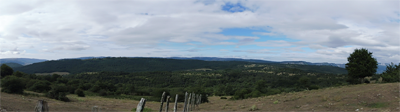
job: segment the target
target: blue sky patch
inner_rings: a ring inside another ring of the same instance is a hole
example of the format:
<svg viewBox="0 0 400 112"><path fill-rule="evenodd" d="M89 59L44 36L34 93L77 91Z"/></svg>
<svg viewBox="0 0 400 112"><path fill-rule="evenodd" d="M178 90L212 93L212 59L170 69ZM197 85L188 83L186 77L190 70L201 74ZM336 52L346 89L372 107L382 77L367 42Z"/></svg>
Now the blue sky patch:
<svg viewBox="0 0 400 112"><path fill-rule="evenodd" d="M249 8L245 7L239 3L234 4L230 2L225 3L222 7L222 10L225 11L233 13L238 12L242 12L246 10L249 10Z"/></svg>
<svg viewBox="0 0 400 112"><path fill-rule="evenodd" d="M223 31L218 34L222 34L226 36L244 36L255 37L259 37L259 39L254 40L257 42L264 42L270 40L282 40L290 42L294 42L299 41L301 40L297 40L288 38L284 35L263 35L259 34L260 32L265 33L272 33L269 31L263 29L263 28L258 28L256 27L252 28L229 28L223 29ZM226 42L237 42L240 40L229 40Z"/></svg>

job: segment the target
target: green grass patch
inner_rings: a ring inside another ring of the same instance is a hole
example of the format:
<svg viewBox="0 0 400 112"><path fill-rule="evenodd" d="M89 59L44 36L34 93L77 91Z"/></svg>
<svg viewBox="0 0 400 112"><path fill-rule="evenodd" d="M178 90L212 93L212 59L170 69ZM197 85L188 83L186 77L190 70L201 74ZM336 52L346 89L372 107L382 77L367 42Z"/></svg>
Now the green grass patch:
<svg viewBox="0 0 400 112"><path fill-rule="evenodd" d="M368 107L375 108L383 108L388 106L388 104L386 103L374 103L367 105Z"/></svg>

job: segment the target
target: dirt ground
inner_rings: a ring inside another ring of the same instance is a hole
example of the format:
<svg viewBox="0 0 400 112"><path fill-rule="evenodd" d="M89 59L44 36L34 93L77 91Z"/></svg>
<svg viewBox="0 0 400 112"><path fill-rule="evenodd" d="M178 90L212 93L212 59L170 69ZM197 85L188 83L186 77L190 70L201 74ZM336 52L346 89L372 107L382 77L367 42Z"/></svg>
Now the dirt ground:
<svg viewBox="0 0 400 112"><path fill-rule="evenodd" d="M200 106L192 111L248 111L252 110L257 111L358 111L400 111L400 96L399 83L388 83L386 84L366 84L337 87L327 88L323 89L291 93L284 93L276 95L267 96L242 100L233 100L221 99L217 96L209 97L210 102L201 104ZM98 106L101 112L114 111L129 111L137 106L138 101L130 100L105 98L96 96L78 97L74 94L66 96L72 100L71 102L64 102L44 97L28 96L17 95L13 94L1 93L1 101L0 105L1 109L5 109L8 111L33 111L38 100L44 100L48 102L49 110L52 111L91 111L93 106ZM149 108L155 111L159 110L160 104L159 102L153 102L146 102L146 108ZM178 111L182 111L183 103L178 103ZM169 107L169 111L173 111L173 103L170 103Z"/></svg>

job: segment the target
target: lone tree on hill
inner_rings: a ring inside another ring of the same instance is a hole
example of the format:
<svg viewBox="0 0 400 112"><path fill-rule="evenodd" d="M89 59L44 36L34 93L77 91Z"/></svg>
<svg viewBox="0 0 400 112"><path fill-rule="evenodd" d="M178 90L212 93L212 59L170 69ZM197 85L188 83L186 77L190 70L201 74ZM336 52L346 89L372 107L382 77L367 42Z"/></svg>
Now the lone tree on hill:
<svg viewBox="0 0 400 112"><path fill-rule="evenodd" d="M348 63L346 65L346 69L348 72L349 77L348 82L355 84L362 82L365 77L374 75L376 71L378 65L376 59L372 57L372 53L370 51L369 53L367 49L361 48L363 49L355 49L355 51L346 59L348 59Z"/></svg>

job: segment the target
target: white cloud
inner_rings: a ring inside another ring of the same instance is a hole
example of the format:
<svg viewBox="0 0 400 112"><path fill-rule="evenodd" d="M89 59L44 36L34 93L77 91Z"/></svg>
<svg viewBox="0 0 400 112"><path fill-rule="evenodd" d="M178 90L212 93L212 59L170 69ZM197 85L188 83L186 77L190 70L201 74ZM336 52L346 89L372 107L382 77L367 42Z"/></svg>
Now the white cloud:
<svg viewBox="0 0 400 112"><path fill-rule="evenodd" d="M239 0L235 1L215 0L200 0L192 1L186 0L172 1L134 0L136 1L82 0L48 1L44 0L28 1L16 1L2 0L0 6L0 29L1 57L29 57L40 58L46 56L46 58L57 59L61 56L72 57L106 55L112 54L116 56L168 56L179 55L202 56L215 55L204 52L197 47L220 45L232 45L240 47L246 45L256 45L263 49L267 47L286 47L279 52L280 56L270 55L271 58L282 59L295 59L313 61L312 58L318 58L316 60L332 62L343 62L349 53L356 48L367 48L375 53L379 61L388 62L399 62L399 29L399 6L398 1L337 1L333 0L323 1L293 1ZM254 32L254 34L274 36L283 35L290 39L300 40L294 42L283 40L256 41L261 37L251 36L229 36L218 34L225 28L247 28L250 27L258 27L267 28L267 32ZM222 10L222 6L227 2L234 4L238 3L247 8L242 12L231 13ZM187 51L197 51L195 52L184 52L186 50L178 47L166 47L159 44L166 43L181 43L192 44L188 42L198 42L199 44L188 46L195 48L186 48ZM246 49L246 56L257 58L261 58L260 52L253 49ZM307 47L316 51L312 53L306 52L301 47ZM47 56L38 53L56 53L60 55ZM15 47L19 50L14 52ZM243 56L241 53L236 56ZM327 58L319 58L323 56Z"/></svg>

